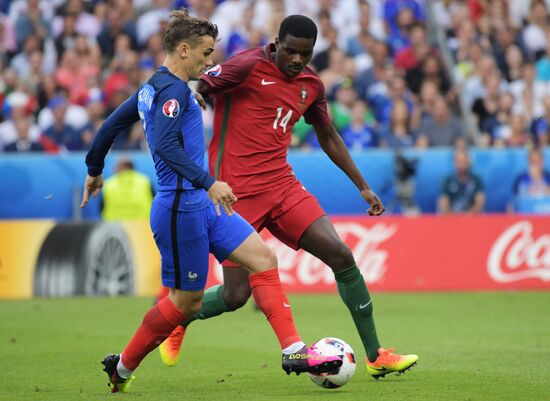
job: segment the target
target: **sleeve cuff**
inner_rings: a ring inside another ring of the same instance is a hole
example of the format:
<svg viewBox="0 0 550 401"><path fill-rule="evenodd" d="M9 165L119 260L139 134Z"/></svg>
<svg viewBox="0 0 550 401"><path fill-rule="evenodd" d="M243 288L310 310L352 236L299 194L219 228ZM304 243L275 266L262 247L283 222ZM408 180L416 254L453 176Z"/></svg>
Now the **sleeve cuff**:
<svg viewBox="0 0 550 401"><path fill-rule="evenodd" d="M102 174L102 168L96 167L94 167L88 166L88 175L92 177L94 177L98 176Z"/></svg>
<svg viewBox="0 0 550 401"><path fill-rule="evenodd" d="M207 175L207 176L204 180L202 184L203 187L208 191L212 185L213 185L216 180L212 177L209 175Z"/></svg>

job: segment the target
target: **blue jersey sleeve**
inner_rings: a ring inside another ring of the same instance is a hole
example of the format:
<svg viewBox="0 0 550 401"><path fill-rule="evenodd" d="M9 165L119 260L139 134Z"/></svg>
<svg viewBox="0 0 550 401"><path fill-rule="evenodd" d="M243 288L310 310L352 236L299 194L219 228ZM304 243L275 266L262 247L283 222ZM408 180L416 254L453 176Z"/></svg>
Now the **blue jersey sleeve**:
<svg viewBox="0 0 550 401"><path fill-rule="evenodd" d="M171 85L160 92L155 100L156 105L154 117L154 148L155 152L175 173L189 181L196 188L203 188L208 190L215 181L206 170L201 167L190 158L185 152L182 133L183 120L189 99L190 91L188 87L184 85ZM188 134L203 135L203 132L187 133Z"/></svg>
<svg viewBox="0 0 550 401"><path fill-rule="evenodd" d="M139 120L139 116L137 106L137 92L132 95L111 114L102 125L98 131L91 145L86 157L86 164L88 168L88 175L93 176L97 176L101 174L104 167L104 163L105 157L111 147L116 136Z"/></svg>

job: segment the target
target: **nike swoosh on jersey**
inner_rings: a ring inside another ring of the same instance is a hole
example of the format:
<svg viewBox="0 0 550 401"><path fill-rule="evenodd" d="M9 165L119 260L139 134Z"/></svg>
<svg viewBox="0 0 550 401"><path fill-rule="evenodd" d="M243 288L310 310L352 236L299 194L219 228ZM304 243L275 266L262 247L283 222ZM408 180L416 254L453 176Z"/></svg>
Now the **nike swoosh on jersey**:
<svg viewBox="0 0 550 401"><path fill-rule="evenodd" d="M269 85L274 84L277 82L271 81L267 81L264 79L262 79L261 84L265 86L265 85Z"/></svg>

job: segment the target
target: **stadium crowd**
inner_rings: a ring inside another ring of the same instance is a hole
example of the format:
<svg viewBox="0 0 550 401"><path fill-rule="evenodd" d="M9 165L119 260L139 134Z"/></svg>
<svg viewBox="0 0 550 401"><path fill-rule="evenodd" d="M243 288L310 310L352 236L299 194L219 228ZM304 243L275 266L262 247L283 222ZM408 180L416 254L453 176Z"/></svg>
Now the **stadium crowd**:
<svg viewBox="0 0 550 401"><path fill-rule="evenodd" d="M22 0L0 0L0 114L0 149L7 151L37 151L56 152L86 150L104 118L156 70L164 56L162 36L171 9L187 7L192 15L210 19L219 26L221 39L217 46L215 61L221 62L240 50L272 41L282 18L289 14L305 14L316 19L320 32L311 66L317 71L325 85L331 115L347 146L355 151L377 146L397 148L451 146L459 142L473 142L476 146L518 147L549 144L550 110L550 0L441 0L433 2L430 10L425 0ZM141 126L137 125L119 137L114 149L147 150ZM453 62L448 67L427 26L428 17L443 28ZM301 120L293 129L293 147L319 147L311 128ZM461 122L459 104L474 116L479 133L470 133ZM211 130L211 109L205 115L206 129Z"/></svg>

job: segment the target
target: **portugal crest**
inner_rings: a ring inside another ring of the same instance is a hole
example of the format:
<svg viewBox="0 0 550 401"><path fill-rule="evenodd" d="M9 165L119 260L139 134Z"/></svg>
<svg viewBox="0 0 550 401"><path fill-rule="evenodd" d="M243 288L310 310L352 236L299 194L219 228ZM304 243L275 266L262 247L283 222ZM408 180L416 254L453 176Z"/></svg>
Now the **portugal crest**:
<svg viewBox="0 0 550 401"><path fill-rule="evenodd" d="M304 104L308 96L308 94L306 89L303 85L300 90L300 103L303 104Z"/></svg>
<svg viewBox="0 0 550 401"><path fill-rule="evenodd" d="M165 102L162 108L163 114L167 117L171 118L175 118L179 113L180 107L178 101L173 98Z"/></svg>
<svg viewBox="0 0 550 401"><path fill-rule="evenodd" d="M303 113L307 108L309 106L307 105L306 100L308 97L308 93L305 87L306 86L302 86L299 93L300 99L299 103L298 101L298 106Z"/></svg>

